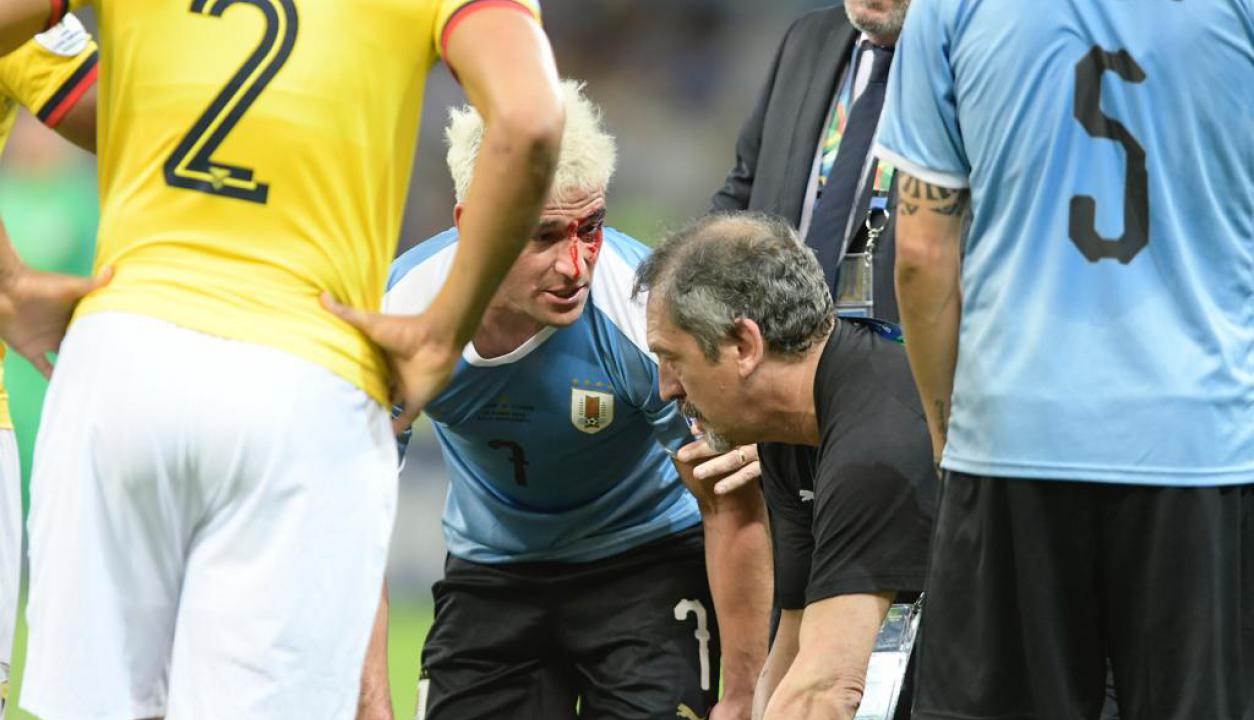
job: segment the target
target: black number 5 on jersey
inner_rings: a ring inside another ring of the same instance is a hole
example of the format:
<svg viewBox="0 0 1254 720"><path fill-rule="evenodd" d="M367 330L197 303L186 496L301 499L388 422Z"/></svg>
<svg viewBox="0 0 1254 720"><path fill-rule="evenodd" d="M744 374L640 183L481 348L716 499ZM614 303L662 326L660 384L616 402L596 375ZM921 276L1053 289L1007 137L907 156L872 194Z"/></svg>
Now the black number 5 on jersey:
<svg viewBox="0 0 1254 720"><path fill-rule="evenodd" d="M1146 74L1125 49L1112 54L1096 46L1076 65L1075 117L1091 137L1115 140L1122 146L1126 155L1126 168L1124 194L1124 231L1122 237L1112 240L1101 237L1096 230L1096 199L1090 196L1072 196L1070 200L1069 236L1088 261L1097 262L1104 258L1114 258L1126 265L1148 243L1149 223L1149 204L1146 154L1140 143L1122 123L1103 113L1100 106L1103 73L1108 70L1115 72L1124 82L1139 83L1146 79Z"/></svg>
<svg viewBox="0 0 1254 720"><path fill-rule="evenodd" d="M298 27L298 16L293 0L193 0L190 11L197 14L219 17L234 4L248 4L260 9L265 19L265 33L260 43L179 143L164 165L165 182L171 186L263 204L267 202L269 185L256 180L252 169L215 161L213 155L249 108L287 60L295 43Z"/></svg>

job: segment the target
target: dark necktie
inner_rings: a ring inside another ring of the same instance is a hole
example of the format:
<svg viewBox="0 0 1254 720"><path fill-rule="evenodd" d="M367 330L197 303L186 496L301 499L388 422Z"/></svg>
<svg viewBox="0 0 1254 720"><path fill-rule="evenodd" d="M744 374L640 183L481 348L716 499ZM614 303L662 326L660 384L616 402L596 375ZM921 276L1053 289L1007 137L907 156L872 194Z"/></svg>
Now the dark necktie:
<svg viewBox="0 0 1254 720"><path fill-rule="evenodd" d="M870 50L873 54L872 68L868 84L853 105L828 180L816 205L806 237L806 243L814 249L823 269L826 280L833 293L847 226L855 204L855 198L881 113L893 51L871 45ZM856 64L849 72L857 72Z"/></svg>

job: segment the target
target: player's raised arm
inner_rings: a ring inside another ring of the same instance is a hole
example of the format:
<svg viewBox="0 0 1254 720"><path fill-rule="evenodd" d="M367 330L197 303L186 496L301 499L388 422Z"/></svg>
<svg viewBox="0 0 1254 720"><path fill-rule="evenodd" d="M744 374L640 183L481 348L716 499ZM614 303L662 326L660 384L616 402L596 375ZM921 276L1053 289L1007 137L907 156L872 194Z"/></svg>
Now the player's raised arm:
<svg viewBox="0 0 1254 720"><path fill-rule="evenodd" d="M70 7L70 0L0 0L0 55L4 55L19 47L35 35L52 27L62 19Z"/></svg>
<svg viewBox="0 0 1254 720"><path fill-rule="evenodd" d="M557 162L564 117L557 74L549 43L535 19L520 12L499 8L475 11L453 29L447 41L446 59L457 73L472 104L484 119L485 132L460 224L459 249L448 281L428 312L456 319L457 350L472 337L490 297L535 226Z"/></svg>
<svg viewBox="0 0 1254 720"><path fill-rule="evenodd" d="M484 136L460 223L461 239L449 278L427 311L417 319L384 316L352 310L326 298L328 308L356 326L389 353L395 370L398 402L404 409L393 423L398 432L409 425L427 402L448 382L462 347L472 338L489 300L536 225L557 161L564 120L557 73L550 46L540 26L530 14L506 5L467 6L462 16L445 31L445 57L485 122Z"/></svg>

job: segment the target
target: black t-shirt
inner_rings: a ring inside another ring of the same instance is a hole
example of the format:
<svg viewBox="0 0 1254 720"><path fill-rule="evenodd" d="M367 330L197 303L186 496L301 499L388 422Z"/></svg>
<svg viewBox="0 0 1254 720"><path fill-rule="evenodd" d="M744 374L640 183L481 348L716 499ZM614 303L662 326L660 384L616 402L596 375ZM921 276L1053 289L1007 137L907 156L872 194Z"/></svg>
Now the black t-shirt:
<svg viewBox="0 0 1254 720"><path fill-rule="evenodd" d="M820 433L819 448L766 443L760 446L764 487L770 512L775 561L776 601L784 609L800 609L810 603L842 594L896 591L909 594L923 589L938 488L926 423L903 346L885 333L883 323L842 318L827 341L816 374L814 393Z"/></svg>

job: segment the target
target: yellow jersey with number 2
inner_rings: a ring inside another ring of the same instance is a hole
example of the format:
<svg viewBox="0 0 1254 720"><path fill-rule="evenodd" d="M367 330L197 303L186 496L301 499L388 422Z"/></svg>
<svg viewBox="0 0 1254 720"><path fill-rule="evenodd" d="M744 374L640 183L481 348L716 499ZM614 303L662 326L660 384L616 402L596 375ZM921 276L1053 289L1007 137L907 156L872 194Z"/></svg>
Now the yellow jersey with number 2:
<svg viewBox="0 0 1254 720"><path fill-rule="evenodd" d="M96 268L114 267L114 280L79 304L78 316L107 310L143 314L205 333L279 348L324 366L387 404L388 372L384 356L364 336L323 309L318 298L324 290L351 307L378 309L398 238L419 123L425 79L455 24L480 8L506 6L540 16L537 2L526 0L95 0L101 46L99 167L102 197Z"/></svg>
<svg viewBox="0 0 1254 720"><path fill-rule="evenodd" d="M4 150L17 118L19 107L25 107L48 127L55 128L68 112L97 80L97 46L74 15L66 15L58 24L29 41L13 52L0 58L0 153ZM8 398L3 383L3 366L0 362L0 428L12 429ZM5 346L0 342L0 361L4 358Z"/></svg>

